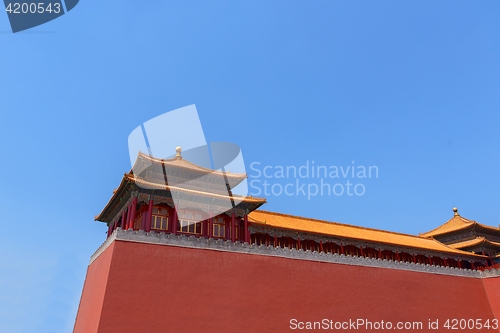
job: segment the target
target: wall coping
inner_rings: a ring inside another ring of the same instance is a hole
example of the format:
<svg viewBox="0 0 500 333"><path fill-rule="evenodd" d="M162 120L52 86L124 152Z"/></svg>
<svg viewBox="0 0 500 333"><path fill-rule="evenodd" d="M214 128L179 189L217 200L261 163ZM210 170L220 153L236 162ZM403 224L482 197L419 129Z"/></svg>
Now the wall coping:
<svg viewBox="0 0 500 333"><path fill-rule="evenodd" d="M210 239L191 236L152 232L148 233L142 230L124 230L118 227L94 253L90 259L90 264L95 261L105 249L115 241L122 241L192 248L228 252L232 252L253 255L260 255L284 258L298 260L303 260L369 267L402 270L434 274L457 276L473 278L483 278L500 277L500 269L494 269L483 271L431 265L362 257L334 254L320 253L316 251L300 250L261 245L258 245L219 239Z"/></svg>

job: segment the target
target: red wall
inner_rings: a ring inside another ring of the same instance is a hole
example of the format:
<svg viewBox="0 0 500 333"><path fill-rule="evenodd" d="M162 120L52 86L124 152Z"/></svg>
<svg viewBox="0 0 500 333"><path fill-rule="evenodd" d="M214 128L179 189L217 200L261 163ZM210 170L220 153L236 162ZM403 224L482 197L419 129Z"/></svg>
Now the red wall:
<svg viewBox="0 0 500 333"><path fill-rule="evenodd" d="M486 292L488 296L489 302L494 315L500 322L500 277L493 278L487 278L483 279L483 284ZM500 333L500 328L499 331Z"/></svg>
<svg viewBox="0 0 500 333"><path fill-rule="evenodd" d="M113 250L116 243L112 243L88 268L87 275L85 280L74 329L74 333L80 333L97 332L101 316L101 312L105 294Z"/></svg>
<svg viewBox="0 0 500 333"><path fill-rule="evenodd" d="M89 268L75 331L89 333L97 332L94 324L99 313L95 308L100 308L102 288L106 289L98 332L113 333L162 332L290 332L290 321L293 317L300 321L319 321L326 318L338 321L365 319L375 322L421 321L424 325L422 332L426 332L429 319L439 319L440 329L432 332L450 332L442 327L447 318L490 320L493 316L486 294L488 288L498 291L498 279L484 280L396 270L325 263L235 253L116 241ZM111 252L113 253L107 285L105 280ZM471 330L475 332L493 332L493 330ZM89 301L92 297L97 300L91 306ZM88 319L87 328L82 328Z"/></svg>

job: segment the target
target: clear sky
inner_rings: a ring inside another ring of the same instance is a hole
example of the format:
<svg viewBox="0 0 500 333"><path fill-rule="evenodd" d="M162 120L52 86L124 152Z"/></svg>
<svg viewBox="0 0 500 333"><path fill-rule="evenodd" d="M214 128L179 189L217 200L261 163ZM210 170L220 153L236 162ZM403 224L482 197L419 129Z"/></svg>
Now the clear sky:
<svg viewBox="0 0 500 333"><path fill-rule="evenodd" d="M191 104L197 106L207 141L233 142L241 146L250 179L275 185L275 192L290 183L320 184L321 178L256 178L258 172L252 169L276 171L278 166L297 168L306 164L329 167L377 166L378 178L324 178L330 184L363 184L364 195L318 195L308 198L300 193L267 196L267 210L414 234L431 230L452 217L452 207L457 206L461 215L491 226L500 223L499 195L500 97L500 2L496 1L336 1L332 0L198 1L82 1L71 12L51 22L22 33L12 34L6 14L0 14L0 144L2 181L0 195L2 231L0 235L0 332L71 332L90 256L105 239L106 225L93 221L130 167L126 137L137 126L162 113ZM257 196L255 187L249 193Z"/></svg>

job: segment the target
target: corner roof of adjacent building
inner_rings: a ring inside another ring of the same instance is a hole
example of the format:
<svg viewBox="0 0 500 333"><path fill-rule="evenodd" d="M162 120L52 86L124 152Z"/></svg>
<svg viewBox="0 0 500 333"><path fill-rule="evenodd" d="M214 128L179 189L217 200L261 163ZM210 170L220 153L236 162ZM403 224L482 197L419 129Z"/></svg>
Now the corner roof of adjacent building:
<svg viewBox="0 0 500 333"><path fill-rule="evenodd" d="M477 222L473 220L470 220L459 215L457 208L453 208L454 216L449 220L445 223L438 227L428 232L420 234L421 237L429 238L454 232L474 227L478 227L482 229L489 230L500 234L500 228L485 225Z"/></svg>

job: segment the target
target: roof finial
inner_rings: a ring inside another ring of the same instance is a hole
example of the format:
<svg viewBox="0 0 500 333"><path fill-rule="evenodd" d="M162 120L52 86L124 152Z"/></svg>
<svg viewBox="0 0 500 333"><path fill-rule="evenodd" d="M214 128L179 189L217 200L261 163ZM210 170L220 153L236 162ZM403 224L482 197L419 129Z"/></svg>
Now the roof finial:
<svg viewBox="0 0 500 333"><path fill-rule="evenodd" d="M182 152L182 148L179 146L177 146L176 149L176 158L181 159L182 159L181 152Z"/></svg>
<svg viewBox="0 0 500 333"><path fill-rule="evenodd" d="M458 212L458 208L455 207L453 208L454 216L458 216L459 215Z"/></svg>

